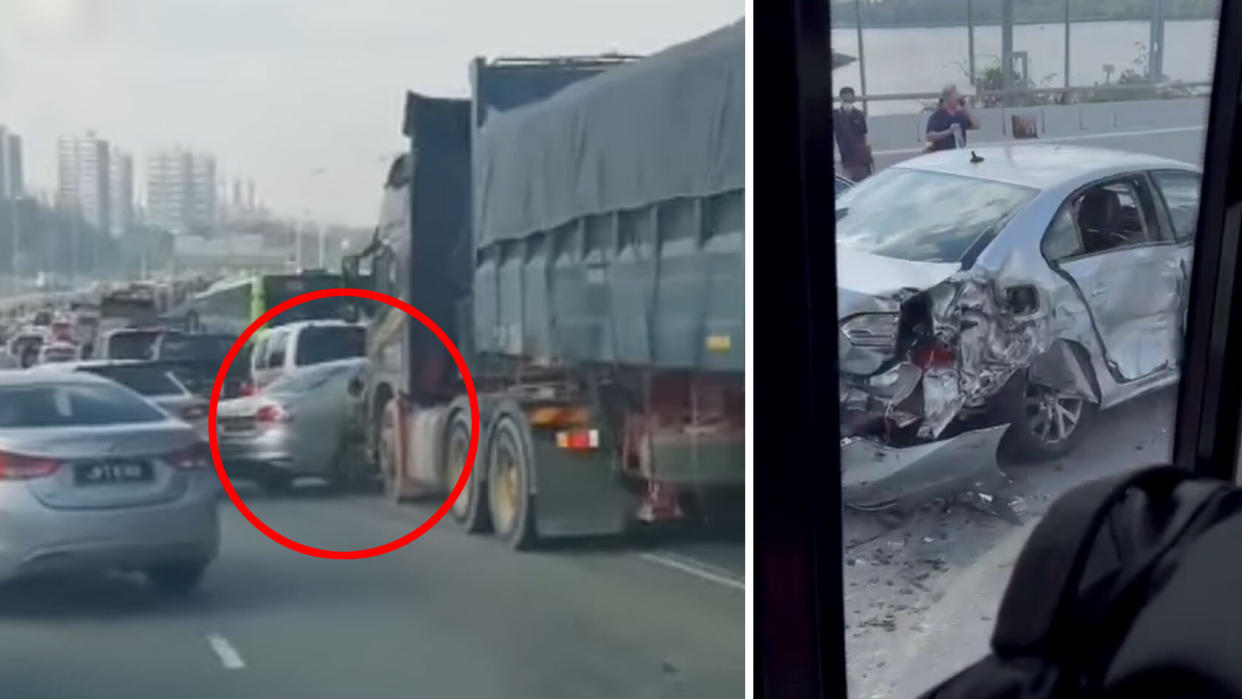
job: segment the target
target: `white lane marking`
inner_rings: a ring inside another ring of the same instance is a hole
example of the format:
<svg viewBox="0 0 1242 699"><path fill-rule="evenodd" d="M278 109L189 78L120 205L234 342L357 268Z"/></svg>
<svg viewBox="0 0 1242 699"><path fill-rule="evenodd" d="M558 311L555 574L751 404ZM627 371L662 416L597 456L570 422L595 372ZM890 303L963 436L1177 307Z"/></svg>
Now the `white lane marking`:
<svg viewBox="0 0 1242 699"><path fill-rule="evenodd" d="M1196 126L1168 127L1142 130L1101 132L1089 134L1079 134L1059 137L1030 139L1016 139L968 144L967 149L972 145L977 147L990 146L1018 145L1098 139L1165 134L1205 130L1205 126L1197 125ZM911 153L923 153L924 147L878 150L874 151L872 155L895 155Z"/></svg>
<svg viewBox="0 0 1242 699"><path fill-rule="evenodd" d="M682 557L663 554L639 553L639 557L646 561L665 566L721 585L740 590L745 590L745 582L733 576L723 572L718 572L700 563L691 561Z"/></svg>
<svg viewBox="0 0 1242 699"><path fill-rule="evenodd" d="M236 650L227 639L217 633L207 634L207 639L212 649L216 653L225 669L232 670L244 669L246 666L244 661Z"/></svg>

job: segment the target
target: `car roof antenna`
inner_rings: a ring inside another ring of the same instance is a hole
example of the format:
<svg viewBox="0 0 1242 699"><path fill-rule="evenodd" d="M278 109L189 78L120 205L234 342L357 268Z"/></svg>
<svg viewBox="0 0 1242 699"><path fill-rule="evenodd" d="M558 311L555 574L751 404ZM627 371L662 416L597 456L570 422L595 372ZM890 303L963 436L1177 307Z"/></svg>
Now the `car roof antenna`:
<svg viewBox="0 0 1242 699"><path fill-rule="evenodd" d="M984 161L984 158L980 156L974 151L972 149L970 161L973 165Z"/></svg>

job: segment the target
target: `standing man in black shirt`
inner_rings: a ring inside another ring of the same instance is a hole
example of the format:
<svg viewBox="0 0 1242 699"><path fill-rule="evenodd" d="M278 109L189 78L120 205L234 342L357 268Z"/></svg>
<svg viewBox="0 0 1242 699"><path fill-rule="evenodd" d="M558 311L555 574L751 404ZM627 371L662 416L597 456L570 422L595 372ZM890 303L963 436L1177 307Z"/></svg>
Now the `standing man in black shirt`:
<svg viewBox="0 0 1242 699"><path fill-rule="evenodd" d="M978 129L978 124L967 110L964 99L953 84L943 88L939 108L927 119L926 138L929 144L927 150L934 151L965 147L966 143L966 130Z"/></svg>
<svg viewBox="0 0 1242 699"><path fill-rule="evenodd" d="M868 130L865 115L857 108L853 87L842 87L839 93L841 104L840 108L833 111L833 128L845 176L854 181L858 181L871 174L872 166L871 148L867 141Z"/></svg>

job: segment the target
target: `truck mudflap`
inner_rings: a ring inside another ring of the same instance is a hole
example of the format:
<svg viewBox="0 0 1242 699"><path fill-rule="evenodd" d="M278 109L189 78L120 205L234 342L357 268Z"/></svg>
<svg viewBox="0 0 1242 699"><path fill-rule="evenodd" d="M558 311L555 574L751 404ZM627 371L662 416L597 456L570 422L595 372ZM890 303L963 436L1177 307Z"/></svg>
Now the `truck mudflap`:
<svg viewBox="0 0 1242 699"><path fill-rule="evenodd" d="M615 453L602 429L598 431L600 442L597 448L586 450L567 449L559 445L555 430L532 429L531 433L532 461L535 472L531 485L533 499L537 504L535 522L536 531L541 538L615 535L625 532L638 499L622 487L615 462Z"/></svg>
<svg viewBox="0 0 1242 699"><path fill-rule="evenodd" d="M844 439L841 447L843 503L855 509L874 510L900 505L906 506L964 491L992 492L1008 480L998 467L997 454L999 443L1008 425L999 425L966 432L944 439L902 448L885 445L863 438Z"/></svg>

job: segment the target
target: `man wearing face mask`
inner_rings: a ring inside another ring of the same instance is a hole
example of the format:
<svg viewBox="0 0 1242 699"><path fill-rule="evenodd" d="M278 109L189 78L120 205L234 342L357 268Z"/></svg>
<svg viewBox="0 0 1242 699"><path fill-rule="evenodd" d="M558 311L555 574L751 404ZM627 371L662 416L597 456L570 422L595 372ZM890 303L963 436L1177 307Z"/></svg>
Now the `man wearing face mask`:
<svg viewBox="0 0 1242 699"><path fill-rule="evenodd" d="M978 124L967 110L964 99L953 85L947 85L942 91L939 109L930 116L927 123L926 138L928 143L927 152L966 147L966 130L978 129Z"/></svg>
<svg viewBox="0 0 1242 699"><path fill-rule="evenodd" d="M858 181L871 174L872 160L870 146L867 141L867 130L866 116L857 108L854 89L844 86L839 92L841 107L833 111L833 128L845 176L854 181Z"/></svg>

